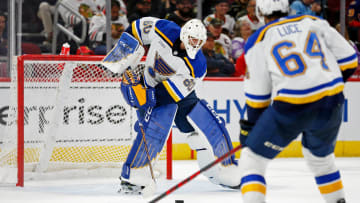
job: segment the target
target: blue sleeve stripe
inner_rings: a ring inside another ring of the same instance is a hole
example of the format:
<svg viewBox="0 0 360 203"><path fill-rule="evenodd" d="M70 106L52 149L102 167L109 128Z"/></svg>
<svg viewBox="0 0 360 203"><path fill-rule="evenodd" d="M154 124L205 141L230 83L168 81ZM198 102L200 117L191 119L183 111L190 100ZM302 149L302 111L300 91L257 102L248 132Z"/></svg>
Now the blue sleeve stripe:
<svg viewBox="0 0 360 203"><path fill-rule="evenodd" d="M180 91L172 81L168 79L169 80L167 80L171 87L182 100L184 97Z"/></svg>
<svg viewBox="0 0 360 203"><path fill-rule="evenodd" d="M336 180L340 179L340 175L339 171L336 171L336 172L329 174L321 176L316 177L315 179L317 184L319 185L324 184L335 181Z"/></svg>
<svg viewBox="0 0 360 203"><path fill-rule="evenodd" d="M178 89L173 82L168 79L162 82L165 88L169 94L173 99L176 103L177 102L184 98L184 97Z"/></svg>
<svg viewBox="0 0 360 203"><path fill-rule="evenodd" d="M259 182L265 185L266 185L266 182L263 176L254 174L250 174L252 175L248 175L242 178L241 180L240 187L245 184L251 182Z"/></svg>
<svg viewBox="0 0 360 203"><path fill-rule="evenodd" d="M339 83L343 83L343 78L341 77L339 77L330 82L322 84L318 86L313 87L308 89L302 90L296 90L286 89L282 89L277 92L277 94L287 94L298 95L302 95L314 92L321 89L333 86Z"/></svg>
<svg viewBox="0 0 360 203"><path fill-rule="evenodd" d="M255 95L247 93L245 93L245 96L251 99L256 100L267 100L271 98L271 94L265 95Z"/></svg>
<svg viewBox="0 0 360 203"><path fill-rule="evenodd" d="M337 63L339 64L348 62L354 60L356 57L357 59L357 54L356 53L352 55L343 59L338 60Z"/></svg>

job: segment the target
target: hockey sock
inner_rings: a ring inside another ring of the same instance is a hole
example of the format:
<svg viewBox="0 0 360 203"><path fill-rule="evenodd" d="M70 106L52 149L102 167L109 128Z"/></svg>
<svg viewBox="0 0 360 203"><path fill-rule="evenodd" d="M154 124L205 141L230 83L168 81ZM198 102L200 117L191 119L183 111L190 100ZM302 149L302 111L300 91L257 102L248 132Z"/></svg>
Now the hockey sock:
<svg viewBox="0 0 360 203"><path fill-rule="evenodd" d="M337 171L332 173L320 176L315 177L316 182L318 186L320 192L327 203L337 203L338 199L344 198L344 193L343 186L340 175L339 171Z"/></svg>
<svg viewBox="0 0 360 203"><path fill-rule="evenodd" d="M243 195L243 199L245 203L260 203L264 202L265 197L266 193L266 183L264 178L262 175L254 174L249 174L251 175L244 176L241 180L241 191Z"/></svg>

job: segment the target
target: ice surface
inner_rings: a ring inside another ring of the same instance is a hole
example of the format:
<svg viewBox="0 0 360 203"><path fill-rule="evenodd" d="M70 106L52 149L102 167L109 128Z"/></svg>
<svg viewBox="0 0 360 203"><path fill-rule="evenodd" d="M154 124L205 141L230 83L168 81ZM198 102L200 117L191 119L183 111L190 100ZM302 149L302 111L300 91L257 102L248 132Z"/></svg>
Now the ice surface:
<svg viewBox="0 0 360 203"><path fill-rule="evenodd" d="M144 199L140 196L122 196L117 193L119 181L116 175L112 178L91 178L51 180L33 180L25 182L25 188L13 187L0 187L0 203L88 203L141 203L150 201L153 197L148 199ZM308 169L304 160L300 158L283 158L277 159L270 163L266 176L267 184L267 203L322 203L323 201L318 191L313 177ZM211 184L204 176L201 175L158 202L163 203L173 203L177 200L184 200L184 203L241 203L241 192L223 188L219 186ZM336 163L341 171L347 199L347 203L360 203L360 190L358 185L360 182L360 158L337 158ZM174 180L158 180L157 191L156 195L160 194L198 170L197 161L174 161Z"/></svg>

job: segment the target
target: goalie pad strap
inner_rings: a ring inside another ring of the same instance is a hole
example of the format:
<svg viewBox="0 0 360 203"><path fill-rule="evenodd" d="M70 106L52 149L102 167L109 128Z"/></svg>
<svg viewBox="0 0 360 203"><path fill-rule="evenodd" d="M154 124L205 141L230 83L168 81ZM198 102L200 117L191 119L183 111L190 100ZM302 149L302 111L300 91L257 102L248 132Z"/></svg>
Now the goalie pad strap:
<svg viewBox="0 0 360 203"><path fill-rule="evenodd" d="M208 104L205 100L200 100L188 115L188 119L192 121L192 124L199 128L206 137L212 148L213 152L216 157L220 157L232 149L233 149L231 140L229 135L225 127L225 123L223 119L219 116L216 113ZM225 166L230 165L236 163L234 154L220 163Z"/></svg>
<svg viewBox="0 0 360 203"><path fill-rule="evenodd" d="M149 151L150 159L153 160L161 151L168 137L177 109L177 104L169 104L167 105L161 106L153 109L151 108L145 113L144 117L139 119L143 121L143 125L147 147ZM122 175L120 175L128 180L132 169L142 168L148 164L147 152L146 154L144 143L141 132L138 132L135 140L132 146L126 161L123 166Z"/></svg>

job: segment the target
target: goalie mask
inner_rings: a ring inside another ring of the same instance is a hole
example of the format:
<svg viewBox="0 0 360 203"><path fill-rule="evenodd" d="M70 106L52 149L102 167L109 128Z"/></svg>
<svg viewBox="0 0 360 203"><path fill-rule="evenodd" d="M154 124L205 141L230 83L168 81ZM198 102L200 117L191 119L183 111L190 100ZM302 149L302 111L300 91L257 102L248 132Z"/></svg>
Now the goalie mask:
<svg viewBox="0 0 360 203"><path fill-rule="evenodd" d="M207 38L206 32L206 28L205 27L201 21L197 19L192 19L185 23L181 29L180 35L180 39L184 44L186 51L188 55L191 59L195 59L195 57L197 53L205 43Z"/></svg>

